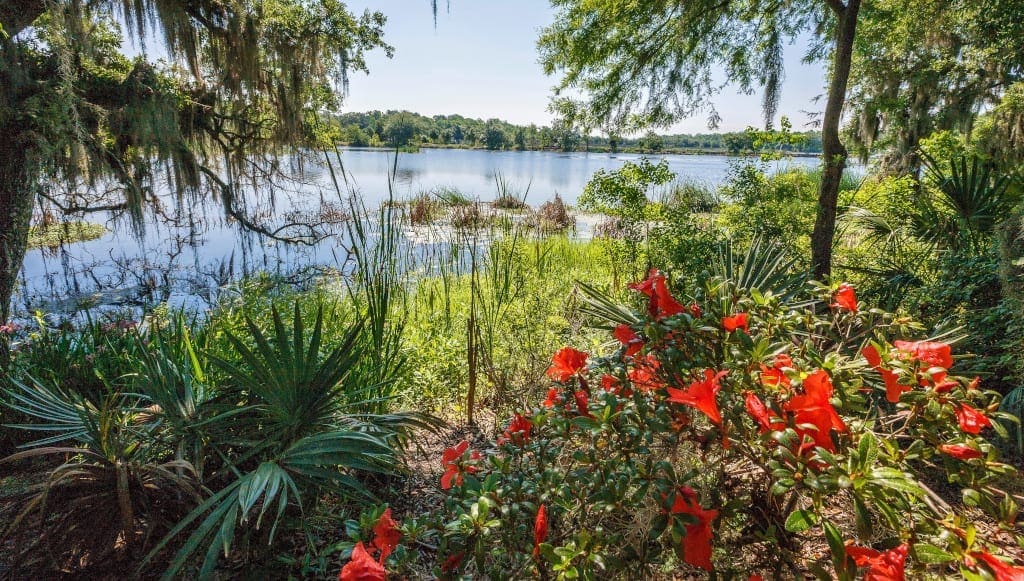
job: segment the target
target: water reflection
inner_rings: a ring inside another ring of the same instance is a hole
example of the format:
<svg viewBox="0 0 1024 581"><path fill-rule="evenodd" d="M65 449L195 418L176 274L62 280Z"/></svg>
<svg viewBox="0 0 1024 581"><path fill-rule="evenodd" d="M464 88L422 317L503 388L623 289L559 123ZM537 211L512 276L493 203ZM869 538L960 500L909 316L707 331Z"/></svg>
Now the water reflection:
<svg viewBox="0 0 1024 581"><path fill-rule="evenodd" d="M298 224L311 217L327 218L325 239L307 246L286 245L249 232L240 232L214 200L192 203L164 193L161 219L154 214L147 222L144 235L138 239L121 219L110 222L108 235L92 241L65 246L54 251L32 250L26 256L21 285L14 307L24 315L37 309L48 311L71 311L84 302L126 304L162 302L208 304L219 288L243 275L264 271L284 277L328 267L343 271L348 260L344 221L348 191L355 192L366 207L375 208L390 197L407 198L442 187L455 188L468 197L487 201L496 198L498 176L519 196L535 207L557 194L572 205L597 169L616 169L627 161L637 161L643 156L628 154L529 152L499 152L427 149L415 154L399 154L397 161L390 151L345 148L337 157L330 155L333 167L298 158L281 161L281 165L296 180L275 182L272 187L249 191L239 200L249 216L274 225L293 223L289 232L302 232ZM699 181L711 186L722 184L739 160L719 155L665 155L670 169L681 179ZM817 165L817 158L795 158L774 163L774 168Z"/></svg>

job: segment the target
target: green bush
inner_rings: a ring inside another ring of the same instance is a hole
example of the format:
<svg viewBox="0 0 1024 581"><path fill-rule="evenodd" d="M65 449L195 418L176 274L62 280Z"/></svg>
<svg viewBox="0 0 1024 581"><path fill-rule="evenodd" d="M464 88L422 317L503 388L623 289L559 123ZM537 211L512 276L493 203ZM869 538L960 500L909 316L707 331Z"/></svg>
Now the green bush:
<svg viewBox="0 0 1024 581"><path fill-rule="evenodd" d="M1010 527L1019 513L1014 497L997 486L1015 471L998 460L996 448L980 433L990 427L1002 433L997 393L979 390L977 380L949 374L955 365L949 345L938 341L910 341L922 328L911 321L859 305L852 287L816 288L804 303L785 302L767 289L744 292L727 280L714 280L704 288L699 306L681 304L670 294L664 277L654 271L648 279L631 287L649 298L646 313L634 312L595 292L590 307L614 323L617 352L604 358L566 347L555 354L547 374L553 383L546 400L515 416L497 443L471 446L467 441L444 452L441 488L447 491L437 572L493 578L637 578L661 572L687 576L702 568L721 578L745 578L752 573L784 578L801 576L807 566L817 578L903 578L904 567L916 577L960 575L971 580L1012 570L996 558L974 511L970 517L930 488L943 479L965 502ZM802 550L808 544L829 549L826 559L804 560Z"/></svg>

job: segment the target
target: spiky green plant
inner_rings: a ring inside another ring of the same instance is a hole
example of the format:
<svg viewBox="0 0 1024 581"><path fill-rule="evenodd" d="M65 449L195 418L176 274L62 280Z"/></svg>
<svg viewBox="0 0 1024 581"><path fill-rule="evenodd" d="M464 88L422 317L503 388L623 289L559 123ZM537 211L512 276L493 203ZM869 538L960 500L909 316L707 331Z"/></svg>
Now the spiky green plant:
<svg viewBox="0 0 1024 581"><path fill-rule="evenodd" d="M990 165L985 163L977 156L959 156L946 163L941 163L923 152L927 178L940 194L935 200L924 194L918 197L917 211L912 216L915 230L918 236L943 248L959 252L977 253L983 250L996 228L1011 212L1019 201L1019 197L1011 187L1018 177L1011 174L1000 174Z"/></svg>
<svg viewBox="0 0 1024 581"><path fill-rule="evenodd" d="M366 386L351 383L352 370L366 354L360 345L363 323L350 324L338 346L323 353L323 308L318 309L312 328L308 331L297 302L291 322L288 326L275 306L271 311L273 329L268 336L251 318L246 320L249 336L243 339L229 332L228 338L236 353L235 359L212 355L212 361L225 374L228 390L253 407L251 413L231 419L235 429L229 440L216 443L219 450L238 451L224 458L226 465L210 478L227 478L229 482L193 510L151 551L142 565L149 563L179 536L188 533L163 575L167 579L173 578L194 561L196 552L204 551L199 573L203 577L213 574L220 555L229 553L238 536L262 535L265 542L272 543L279 528L291 524L291 517L300 515L326 491L347 498L373 499L373 493L358 479L356 472L392 473L400 470L397 449L398 435L414 428L432 425L430 419L417 414L373 415L347 412L360 406L351 395L365 392Z"/></svg>
<svg viewBox="0 0 1024 581"><path fill-rule="evenodd" d="M165 533L187 510L188 504L200 501L199 489L190 463L181 459L167 460L164 447L150 436L147 413L133 397L110 393L96 403L78 394L30 377L27 382L13 381L14 388L6 392L8 406L39 422L16 427L52 434L27 445L28 449L4 458L0 463L8 465L39 458L55 459L59 462L27 463L30 481L38 482L8 498L2 505L19 507L19 512L11 517L0 535L0 542L13 541L16 566L36 567L47 561L59 571L81 572L104 566L110 560L136 554L153 536Z"/></svg>

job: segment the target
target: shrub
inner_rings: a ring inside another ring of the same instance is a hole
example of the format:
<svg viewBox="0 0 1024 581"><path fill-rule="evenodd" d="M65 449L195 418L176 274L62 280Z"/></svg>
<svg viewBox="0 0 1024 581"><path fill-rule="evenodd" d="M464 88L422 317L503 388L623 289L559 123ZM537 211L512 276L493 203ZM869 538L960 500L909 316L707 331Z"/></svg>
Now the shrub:
<svg viewBox="0 0 1024 581"><path fill-rule="evenodd" d="M976 523L931 488L944 479L958 490L965 504L1010 527L1019 512L1013 496L997 488L1001 477L1014 474L982 432L991 428L1001 432L998 394L980 390L977 379L951 375L954 362L950 346L939 341L911 341L922 328L908 319L858 305L853 287L814 287L810 302L785 302L768 290L743 291L728 280L716 279L702 289L700 304L682 305L671 295L665 277L654 271L648 279L630 287L647 298L645 312L633 312L590 289L590 311L606 319L619 347L610 357L595 357L568 347L555 354L547 374L553 383L545 402L515 417L495 445L471 447L465 443L448 450L442 459L446 496L440 571L499 577L605 578L617 575L642 576L653 567L703 569L726 578L771 571L774 577L796 577L808 569L820 578L852 579L860 569L879 576L887 566L900 579L904 569L943 577L958 571L967 578L1023 572L998 560ZM829 560L805 560L800 548L809 543L829 547Z"/></svg>
<svg viewBox="0 0 1024 581"><path fill-rule="evenodd" d="M554 199L543 203L535 214L530 217L530 224L543 232L556 232L565 230L574 227L576 222L575 217L570 214L567 206L556 192Z"/></svg>

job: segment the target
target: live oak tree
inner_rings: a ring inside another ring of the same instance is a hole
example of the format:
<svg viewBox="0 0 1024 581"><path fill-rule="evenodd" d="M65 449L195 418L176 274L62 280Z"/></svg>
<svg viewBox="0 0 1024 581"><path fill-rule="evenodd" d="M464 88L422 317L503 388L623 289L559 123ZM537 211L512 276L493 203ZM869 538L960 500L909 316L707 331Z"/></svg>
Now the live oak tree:
<svg viewBox="0 0 1024 581"><path fill-rule="evenodd" d="M246 215L235 185L248 175L267 175L282 148L316 142L324 137L317 113L337 107L350 71L365 70L364 52L379 48L392 52L382 39L383 14L367 11L357 17L340 0L0 0L0 309L0 321L7 321L16 277L23 261L33 206L39 196L66 212L123 211L141 228L144 207L166 186L186 204L211 195L244 227L276 235ZM128 57L122 50L122 30L165 51L170 64L156 64L144 56ZM6 349L0 336L0 364Z"/></svg>
<svg viewBox="0 0 1024 581"><path fill-rule="evenodd" d="M715 74L718 70L744 90L764 89L763 109L767 121L775 117L783 74L783 45L805 32L813 32L820 41L809 56L831 55L830 79L822 126L823 168L817 216L811 242L814 275L820 279L830 274L839 184L849 156L840 137L840 124L849 79L852 53L862 0L796 0L785 2L762 0L659 0L647 2L608 0L551 0L556 12L556 21L542 32L538 44L546 74L563 74L557 90L583 92L592 115L606 119L615 119L636 127L666 125L677 119L703 112L714 125L720 117L710 100L719 88Z"/></svg>
<svg viewBox="0 0 1024 581"><path fill-rule="evenodd" d="M980 112L997 109L1014 85L1024 79L1024 51L1020 51L1020 40L1024 32L1024 3L1019 0L874 0L864 6L853 53L850 94L850 137L862 158L881 150L883 170L899 174L917 174L922 163L917 151L921 140L937 130L952 130L971 135ZM1013 133L996 131L996 135L1012 150ZM1000 119L1007 120L1006 107L999 114Z"/></svg>

